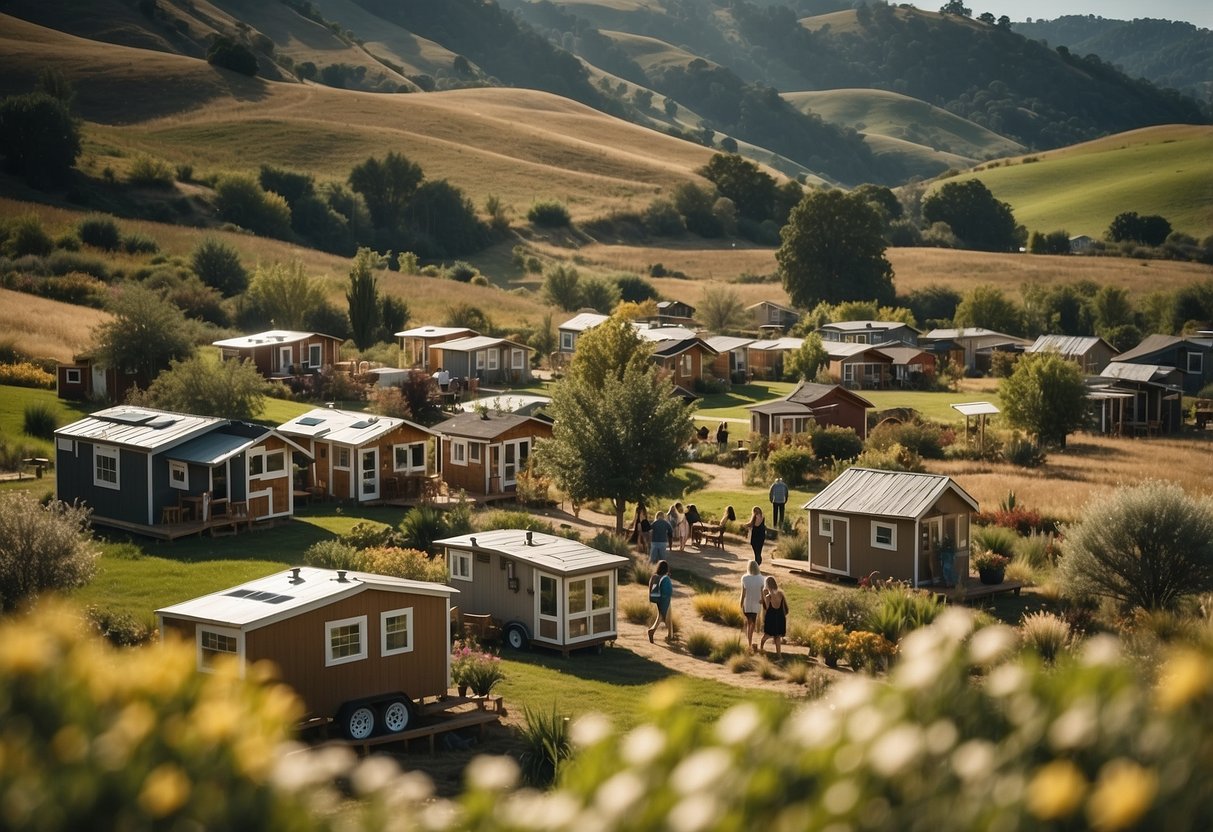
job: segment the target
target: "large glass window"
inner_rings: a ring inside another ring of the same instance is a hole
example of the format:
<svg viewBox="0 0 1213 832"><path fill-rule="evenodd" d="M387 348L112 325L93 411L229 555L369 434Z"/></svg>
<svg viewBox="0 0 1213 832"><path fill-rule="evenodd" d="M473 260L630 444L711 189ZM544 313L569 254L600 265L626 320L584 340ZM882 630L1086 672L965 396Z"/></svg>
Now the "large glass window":
<svg viewBox="0 0 1213 832"><path fill-rule="evenodd" d="M425 442L419 442L394 446L394 470L398 472L424 472L426 468L425 455Z"/></svg>
<svg viewBox="0 0 1213 832"><path fill-rule="evenodd" d="M566 616L567 640L573 640L613 632L612 591L610 576L604 574L570 579L567 584L567 612Z"/></svg>
<svg viewBox="0 0 1213 832"><path fill-rule="evenodd" d="M539 580L540 586L540 615L555 617L558 613L557 580L552 576L541 575Z"/></svg>

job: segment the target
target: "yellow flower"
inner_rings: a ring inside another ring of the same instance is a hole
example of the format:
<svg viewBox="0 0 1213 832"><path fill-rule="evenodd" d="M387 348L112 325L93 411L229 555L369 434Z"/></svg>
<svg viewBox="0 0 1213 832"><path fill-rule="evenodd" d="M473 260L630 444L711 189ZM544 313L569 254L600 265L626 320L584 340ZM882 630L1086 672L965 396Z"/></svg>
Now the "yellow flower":
<svg viewBox="0 0 1213 832"><path fill-rule="evenodd" d="M1166 711L1172 711L1185 705L1199 697L1208 693L1213 686L1213 673L1206 658L1196 651L1185 650L1174 653L1167 661L1160 676L1155 695L1159 707Z"/></svg>
<svg viewBox="0 0 1213 832"><path fill-rule="evenodd" d="M17 676L26 674L33 675L48 667L58 651L52 650L51 640L35 626L8 626L0 641L0 671L5 675Z"/></svg>
<svg viewBox="0 0 1213 832"><path fill-rule="evenodd" d="M1087 804L1087 813L1095 829L1112 832L1130 827L1136 824L1149 809L1157 793L1158 787L1158 776L1151 770L1143 768L1134 762L1122 758L1108 763L1102 768L1096 785Z"/></svg>
<svg viewBox="0 0 1213 832"><path fill-rule="evenodd" d="M1079 807L1087 789L1087 782L1081 771L1069 760L1055 760L1040 768L1029 783L1026 797L1028 810L1037 818L1043 820L1061 819L1070 815Z"/></svg>
<svg viewBox="0 0 1213 832"><path fill-rule="evenodd" d="M139 805L150 816L157 819L162 818L174 812L184 805L189 796L191 788L188 778L178 766L166 763L159 766L150 773L145 780L138 798Z"/></svg>

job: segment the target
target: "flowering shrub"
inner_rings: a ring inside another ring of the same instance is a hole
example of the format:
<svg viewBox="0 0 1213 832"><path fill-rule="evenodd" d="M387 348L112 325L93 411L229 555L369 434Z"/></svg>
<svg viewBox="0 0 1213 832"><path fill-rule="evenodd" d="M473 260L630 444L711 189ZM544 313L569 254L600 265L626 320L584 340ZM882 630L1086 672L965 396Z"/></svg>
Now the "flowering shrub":
<svg viewBox="0 0 1213 832"><path fill-rule="evenodd" d="M499 657L482 649L474 640L469 639L455 642L452 652L451 667L451 676L456 685L469 687L476 696L487 696L498 682L504 679L505 675L500 665L501 661Z"/></svg>
<svg viewBox="0 0 1213 832"><path fill-rule="evenodd" d="M896 650L895 645L877 633L865 631L856 631L848 634L844 649L846 660L852 669L856 671L867 669L873 672L887 670L890 661Z"/></svg>
<svg viewBox="0 0 1213 832"><path fill-rule="evenodd" d="M29 362L0 364L0 384L21 387L48 389L54 389L57 383L55 375L47 372L37 365Z"/></svg>
<svg viewBox="0 0 1213 832"><path fill-rule="evenodd" d="M839 660L844 654L847 642L847 635L842 626L835 624L822 624L811 631L809 638L809 649L811 656L820 657L825 664L830 667L836 667Z"/></svg>
<svg viewBox="0 0 1213 832"><path fill-rule="evenodd" d="M973 565L980 571L990 570L995 571L1006 568L1010 561L1008 557L996 553L992 551L982 551L973 556Z"/></svg>

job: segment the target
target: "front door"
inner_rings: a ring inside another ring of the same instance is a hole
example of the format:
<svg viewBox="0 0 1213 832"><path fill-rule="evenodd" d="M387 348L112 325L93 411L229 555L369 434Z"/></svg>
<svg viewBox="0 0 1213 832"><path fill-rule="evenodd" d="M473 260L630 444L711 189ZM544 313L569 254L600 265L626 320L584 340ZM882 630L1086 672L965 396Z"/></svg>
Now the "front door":
<svg viewBox="0 0 1213 832"><path fill-rule="evenodd" d="M818 527L815 531L825 542L825 550L812 553L812 565L820 570L839 574L849 574L849 521L843 517L828 515L818 517Z"/></svg>
<svg viewBox="0 0 1213 832"><path fill-rule="evenodd" d="M942 566L939 555L942 540L944 536L943 516L938 516L925 519L923 523L926 551L919 554L920 565L919 580L932 579L942 576Z"/></svg>
<svg viewBox="0 0 1213 832"><path fill-rule="evenodd" d="M371 500L378 499L379 495L378 463L379 459L379 451L377 447L359 450L359 500Z"/></svg>
<svg viewBox="0 0 1213 832"><path fill-rule="evenodd" d="M557 577L537 571L535 577L536 628L535 637L540 640L558 642L560 638L560 582Z"/></svg>

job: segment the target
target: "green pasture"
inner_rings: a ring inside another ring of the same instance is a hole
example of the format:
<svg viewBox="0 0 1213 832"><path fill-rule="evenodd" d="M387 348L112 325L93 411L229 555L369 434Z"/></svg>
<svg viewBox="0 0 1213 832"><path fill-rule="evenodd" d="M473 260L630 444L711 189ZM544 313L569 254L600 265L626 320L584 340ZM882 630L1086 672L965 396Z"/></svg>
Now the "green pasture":
<svg viewBox="0 0 1213 832"><path fill-rule="evenodd" d="M24 414L26 406L35 405L49 407L56 414L58 426L66 425L86 415L91 408L85 403L72 402L59 399L55 391L4 385L0 385L0 438L9 443L24 445L36 450L38 456L53 458L53 442L24 434Z"/></svg>

